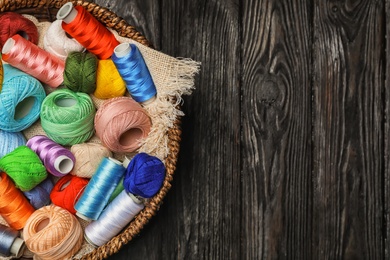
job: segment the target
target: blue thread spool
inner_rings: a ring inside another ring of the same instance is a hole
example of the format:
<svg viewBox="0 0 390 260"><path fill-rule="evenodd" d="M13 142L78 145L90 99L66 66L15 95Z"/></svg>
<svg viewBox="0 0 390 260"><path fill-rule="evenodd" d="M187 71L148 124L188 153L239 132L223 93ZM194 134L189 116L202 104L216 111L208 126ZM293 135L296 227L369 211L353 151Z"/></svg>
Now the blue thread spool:
<svg viewBox="0 0 390 260"><path fill-rule="evenodd" d="M50 196L50 194L54 186L52 182L48 177L47 179L42 182L31 190L23 192L24 194L27 198L32 206L36 209L38 209L51 203Z"/></svg>
<svg viewBox="0 0 390 260"><path fill-rule="evenodd" d="M126 86L130 94L135 101L144 103L144 104L152 102L155 98L157 91L154 83L150 73L140 52L136 45L127 43L122 43L117 46L114 50L112 57L112 61L113 61L119 73L126 84Z"/></svg>
<svg viewBox="0 0 390 260"><path fill-rule="evenodd" d="M22 239L18 237L19 233L19 232L11 228L4 225L0 224L0 255L2 255L6 257L8 257L12 255L18 257L16 258L20 258L23 253L25 247L25 243Z"/></svg>
<svg viewBox="0 0 390 260"><path fill-rule="evenodd" d="M11 152L18 147L26 144L26 140L22 133L20 132L7 132L0 129L0 139L2 143L0 147L0 158Z"/></svg>
<svg viewBox="0 0 390 260"><path fill-rule="evenodd" d="M104 158L101 162L97 170L92 177L74 208L77 210L76 215L85 220L89 221L93 220L97 220L104 208L107 204L112 193L115 189L125 172L125 168L123 167L122 163L112 158Z"/></svg>

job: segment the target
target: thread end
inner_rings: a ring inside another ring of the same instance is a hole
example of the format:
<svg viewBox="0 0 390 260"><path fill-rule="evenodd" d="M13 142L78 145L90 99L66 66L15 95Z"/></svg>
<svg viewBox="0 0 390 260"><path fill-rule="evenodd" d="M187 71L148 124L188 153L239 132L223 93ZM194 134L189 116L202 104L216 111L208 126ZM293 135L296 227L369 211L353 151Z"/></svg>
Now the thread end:
<svg viewBox="0 0 390 260"><path fill-rule="evenodd" d="M56 17L57 17L58 20L62 20L66 23L68 24L72 22L76 17L78 13L76 9L74 8L72 3L71 2L67 2L69 3L64 4L59 10Z"/></svg>
<svg viewBox="0 0 390 260"><path fill-rule="evenodd" d="M14 46L15 44L15 40L13 38L9 38L4 44L2 49L2 53L4 54L8 54Z"/></svg>
<svg viewBox="0 0 390 260"><path fill-rule="evenodd" d="M23 254L25 247L25 241L20 238L16 238L13 243L10 249L11 254L17 256L15 257L20 258Z"/></svg>
<svg viewBox="0 0 390 260"><path fill-rule="evenodd" d="M122 43L120 44L114 48L114 52L117 57L120 58L121 58L127 55L131 52L131 47L129 43Z"/></svg>

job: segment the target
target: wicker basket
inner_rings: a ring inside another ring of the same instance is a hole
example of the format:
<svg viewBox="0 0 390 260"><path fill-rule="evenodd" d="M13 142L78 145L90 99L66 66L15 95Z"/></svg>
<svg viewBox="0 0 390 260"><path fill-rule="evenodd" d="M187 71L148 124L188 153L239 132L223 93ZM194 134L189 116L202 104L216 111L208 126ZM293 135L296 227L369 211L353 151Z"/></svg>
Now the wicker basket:
<svg viewBox="0 0 390 260"><path fill-rule="evenodd" d="M177 119L172 128L169 129L167 134L169 139L168 143L169 149L169 154L165 160L166 172L165 180L161 189L155 196L148 201L144 208L121 233L102 246L93 250L90 254L84 255L82 259L103 259L118 252L122 247L134 238L157 212L171 186L178 156L181 132L180 127L180 119ZM67 2L71 2L75 5L81 5L107 27L116 30L120 36L127 37L147 46L151 46L147 39L132 26L127 23L126 21L107 9L96 4L84 1L50 0L4 0L0 2L0 11L5 12L10 11L19 13L32 15L40 21L54 21L58 10Z"/></svg>

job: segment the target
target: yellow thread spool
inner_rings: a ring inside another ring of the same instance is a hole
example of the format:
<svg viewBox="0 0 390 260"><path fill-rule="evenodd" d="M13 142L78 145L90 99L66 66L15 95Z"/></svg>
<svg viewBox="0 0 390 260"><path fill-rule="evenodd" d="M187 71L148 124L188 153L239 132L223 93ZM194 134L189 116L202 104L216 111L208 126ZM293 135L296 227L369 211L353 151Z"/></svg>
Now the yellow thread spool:
<svg viewBox="0 0 390 260"><path fill-rule="evenodd" d="M123 96L125 94L126 88L125 83L120 75L111 59L106 60L98 60L97 76L96 83L96 88L94 94L95 97L99 99L106 99Z"/></svg>

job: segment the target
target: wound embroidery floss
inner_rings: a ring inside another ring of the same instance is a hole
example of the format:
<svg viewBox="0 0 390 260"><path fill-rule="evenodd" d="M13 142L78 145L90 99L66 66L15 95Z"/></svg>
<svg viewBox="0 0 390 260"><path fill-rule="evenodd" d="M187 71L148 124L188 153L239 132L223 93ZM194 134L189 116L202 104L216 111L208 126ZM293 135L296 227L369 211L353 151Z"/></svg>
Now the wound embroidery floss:
<svg viewBox="0 0 390 260"><path fill-rule="evenodd" d="M94 92L96 88L96 76L97 72L98 60L96 56L91 53L74 52L70 54L66 60L64 75L64 85L69 89L76 92L81 92L85 93L90 94Z"/></svg>
<svg viewBox="0 0 390 260"><path fill-rule="evenodd" d="M19 230L23 228L28 219L34 211L33 207L27 200L20 190L17 189L14 184L8 176L8 175L3 172L0 172L0 214L10 227Z"/></svg>
<svg viewBox="0 0 390 260"><path fill-rule="evenodd" d="M58 87L63 81L63 74L65 65L64 61L44 50L40 48L36 45L26 40L19 35L16 35L6 41L2 49L2 57L4 61L32 76L51 87Z"/></svg>
<svg viewBox="0 0 390 260"><path fill-rule="evenodd" d="M3 83L4 73L2 59L0 55L0 91L1 93Z"/></svg>
<svg viewBox="0 0 390 260"><path fill-rule="evenodd" d="M52 202L56 205L67 210L72 214L76 214L76 211L74 207L81 195L89 181L88 179L82 178L75 176L71 175L67 175L58 180L58 181L55 185L50 195Z"/></svg>
<svg viewBox="0 0 390 260"><path fill-rule="evenodd" d="M67 259L77 252L81 248L83 240L83 231L81 226L76 217L66 210L54 205L49 205L36 210L29 218L23 231L23 235L27 248L38 256L41 260L63 259Z"/></svg>
<svg viewBox="0 0 390 260"><path fill-rule="evenodd" d="M53 188L53 184L51 180L48 178L42 182L34 188L32 190L23 192L24 194L27 198L32 206L36 209L38 209L51 203L50 196L50 194Z"/></svg>
<svg viewBox="0 0 390 260"><path fill-rule="evenodd" d="M65 31L74 38L90 52L98 56L98 58L103 60L111 57L114 49L119 43L111 32L102 24L97 20L86 10L80 6L73 7L72 3L65 3L57 13L57 20L63 20L62 26Z"/></svg>
<svg viewBox="0 0 390 260"><path fill-rule="evenodd" d="M48 172L54 175L54 176L61 177L71 172L74 166L75 162L75 158L73 154L67 149L58 144L47 137L42 135L38 135L29 139L26 145L36 153L44 164Z"/></svg>
<svg viewBox="0 0 390 260"><path fill-rule="evenodd" d="M4 225L0 224L0 255L7 257L13 256L19 259L22 255L25 247L25 245L24 241L20 238L19 237L19 232L11 228Z"/></svg>
<svg viewBox="0 0 390 260"><path fill-rule="evenodd" d="M43 130L45 131L48 137L57 143L63 145L72 145L85 142L93 136L94 132L94 118L96 110L89 95L84 93L76 93L67 89L60 89L49 94L45 99L42 104L40 117Z"/></svg>
<svg viewBox="0 0 390 260"><path fill-rule="evenodd" d="M157 91L154 83L147 66L138 48L133 44L126 43L122 43L115 48L112 56L112 60L117 68L121 76L125 82L128 90L133 99L138 102L142 103L147 104L151 102L155 99Z"/></svg>
<svg viewBox="0 0 390 260"><path fill-rule="evenodd" d="M142 139L146 138L150 132L151 122L147 112L142 107L142 106L129 97L117 97L105 101L98 110L95 116L95 127L97 135L104 145L114 152L133 152L141 146Z"/></svg>
<svg viewBox="0 0 390 260"><path fill-rule="evenodd" d="M7 64L4 64L4 78L3 87L0 96L0 129L10 132L19 132L26 129L39 119L41 105L46 95L42 84L37 80L31 76Z"/></svg>
<svg viewBox="0 0 390 260"><path fill-rule="evenodd" d="M32 189L40 183L47 178L47 174L46 169L39 158L36 153L26 146L22 145L24 146L20 146L10 153L6 155L0 159L0 169L6 173L14 182L16 187L23 191L28 191Z"/></svg>
<svg viewBox="0 0 390 260"><path fill-rule="evenodd" d="M0 158L11 152L18 147L26 144L26 140L24 136L21 132L8 132L1 130L0 131L0 139L2 144L0 147Z"/></svg>
<svg viewBox="0 0 390 260"><path fill-rule="evenodd" d="M93 93L96 98L101 99L106 99L123 96L126 91L126 86L115 65L111 59L106 60L99 60L97 69L96 88L94 93Z"/></svg>
<svg viewBox="0 0 390 260"><path fill-rule="evenodd" d="M82 195L78 201L75 205L76 213L77 216L88 221L97 219L103 210L107 203L112 193L115 189L123 175L124 175L125 169L122 164L122 163L112 158L104 158L101 162L96 172L92 177L85 189Z"/></svg>

